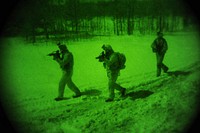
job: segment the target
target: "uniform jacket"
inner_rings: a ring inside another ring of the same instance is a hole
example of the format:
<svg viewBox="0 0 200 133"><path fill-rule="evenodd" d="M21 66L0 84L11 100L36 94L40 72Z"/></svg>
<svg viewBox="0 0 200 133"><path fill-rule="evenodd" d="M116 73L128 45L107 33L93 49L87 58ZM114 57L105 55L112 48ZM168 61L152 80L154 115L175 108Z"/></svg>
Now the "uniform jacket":
<svg viewBox="0 0 200 133"><path fill-rule="evenodd" d="M65 71L68 71L73 70L74 60L73 61L73 56L71 52L64 52L62 55L61 59L57 59L57 61L59 64L61 69Z"/></svg>
<svg viewBox="0 0 200 133"><path fill-rule="evenodd" d="M113 52L110 56L108 60L107 58L104 62L106 66L106 69L110 71L116 71L120 69L118 67L119 65L118 57L117 53Z"/></svg>
<svg viewBox="0 0 200 133"><path fill-rule="evenodd" d="M151 46L153 52L161 54L167 53L166 52L168 49L168 45L166 40L162 37L159 37L155 39Z"/></svg>

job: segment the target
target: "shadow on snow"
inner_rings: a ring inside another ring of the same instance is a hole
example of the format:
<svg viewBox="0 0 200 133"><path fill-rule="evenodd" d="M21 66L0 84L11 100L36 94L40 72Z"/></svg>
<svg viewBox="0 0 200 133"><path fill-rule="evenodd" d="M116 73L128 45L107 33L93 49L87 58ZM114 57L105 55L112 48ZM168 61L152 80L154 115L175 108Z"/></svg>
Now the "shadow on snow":
<svg viewBox="0 0 200 133"><path fill-rule="evenodd" d="M153 92L148 90L140 90L135 92L131 92L127 94L126 95L132 98L131 99L131 100L135 100L141 98L145 98L153 94Z"/></svg>
<svg viewBox="0 0 200 133"><path fill-rule="evenodd" d="M82 95L91 96L97 96L101 95L102 92L96 89L89 89L91 90L86 90L82 92Z"/></svg>
<svg viewBox="0 0 200 133"><path fill-rule="evenodd" d="M180 71L176 70L178 71L170 71L166 73L170 76L176 76L174 77L181 76L186 76L192 73L190 72L192 71Z"/></svg>
<svg viewBox="0 0 200 133"><path fill-rule="evenodd" d="M133 90L137 88L142 88L140 87L145 88L143 87L148 88L149 88L149 85L153 85L151 87L155 88L159 88L165 85L166 84L167 84L172 80L174 79L162 77L160 78L159 78L145 82L139 84L139 85L131 87L130 89L129 87L129 90ZM126 97L131 97L131 100L135 100L141 98L145 98L153 94L155 92L148 90L140 90L136 91L132 91L126 94ZM182 71L176 70L178 71L171 71L167 72L168 76L176 76L174 77L183 76L187 76L191 74L193 72L191 71Z"/></svg>
<svg viewBox="0 0 200 133"><path fill-rule="evenodd" d="M129 97L131 97L131 100L135 100L141 98L145 98L153 94L155 92L148 90L146 89L150 88L159 88L169 83L169 82L174 79L168 78L167 79L164 75L164 77L159 77L153 80L145 81L147 82L142 82L139 84L128 89L129 90L133 90L137 88L145 88L143 87L147 88L144 90L133 91L129 92L126 94L126 98ZM191 71L181 71L177 70L175 71L171 71L167 72L167 77L170 76L176 76L174 77L183 76L187 76L193 72ZM97 89L90 89L88 90L84 90L82 93L82 95L91 96L100 96L102 93L103 92ZM152 86L149 86L150 85Z"/></svg>

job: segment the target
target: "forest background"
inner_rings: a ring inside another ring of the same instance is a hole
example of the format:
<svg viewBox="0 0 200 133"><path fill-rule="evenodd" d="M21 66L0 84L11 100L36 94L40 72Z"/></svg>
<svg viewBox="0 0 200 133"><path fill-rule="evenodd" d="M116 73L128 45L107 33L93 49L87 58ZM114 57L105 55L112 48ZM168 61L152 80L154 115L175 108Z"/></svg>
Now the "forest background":
<svg viewBox="0 0 200 133"><path fill-rule="evenodd" d="M7 22L4 27L4 36L21 36L25 37L27 41L35 42L38 40L45 40L52 39L59 40L64 38L76 40L83 38L89 38L94 36L129 35L138 35L155 34L159 30L166 32L187 31L195 28L198 24L196 16L194 15L195 11L191 10L191 5L187 2L183 0L36 0L38 1L30 0L28 1L22 0L16 3L15 8L13 8L12 14L7 18Z"/></svg>

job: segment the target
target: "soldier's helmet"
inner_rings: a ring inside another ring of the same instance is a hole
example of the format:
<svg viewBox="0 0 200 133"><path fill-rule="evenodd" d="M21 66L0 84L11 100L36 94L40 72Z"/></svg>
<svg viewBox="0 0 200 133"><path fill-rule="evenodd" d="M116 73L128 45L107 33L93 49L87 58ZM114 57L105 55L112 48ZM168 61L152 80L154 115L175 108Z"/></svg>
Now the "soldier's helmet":
<svg viewBox="0 0 200 133"><path fill-rule="evenodd" d="M67 46L66 45L62 45L59 43L57 44L61 52L68 51Z"/></svg>
<svg viewBox="0 0 200 133"><path fill-rule="evenodd" d="M113 51L112 47L110 46L112 45L105 44L102 46L102 50L103 49L106 51Z"/></svg>

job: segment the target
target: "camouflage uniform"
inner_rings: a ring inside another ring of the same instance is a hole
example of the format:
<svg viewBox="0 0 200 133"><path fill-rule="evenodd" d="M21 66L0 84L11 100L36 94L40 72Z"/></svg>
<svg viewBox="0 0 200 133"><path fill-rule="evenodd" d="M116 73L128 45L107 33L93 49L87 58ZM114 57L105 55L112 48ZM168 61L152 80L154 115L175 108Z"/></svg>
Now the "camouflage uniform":
<svg viewBox="0 0 200 133"><path fill-rule="evenodd" d="M165 73L168 71L168 68L163 62L165 54L168 49L167 41L163 38L163 34L160 32L157 33L158 36L154 41L151 46L153 52L156 53L157 67L157 77L161 75L161 70L162 68Z"/></svg>
<svg viewBox="0 0 200 133"><path fill-rule="evenodd" d="M63 99L64 91L66 85L66 83L70 90L71 90L75 93L74 98L77 97L81 96L81 93L77 86L76 86L72 80L73 71L73 67L74 63L73 55L72 53L68 51L67 47L64 45L60 45L59 48L61 52L62 56L61 58L57 58L53 59L56 60L59 64L62 71L62 76L59 83L58 96L59 97L55 98L56 101L61 100Z"/></svg>
<svg viewBox="0 0 200 133"><path fill-rule="evenodd" d="M105 51L107 56L105 57L107 57L104 61L105 67L107 72L108 82L109 96L107 100L105 101L108 102L113 101L115 96L114 90L116 89L116 90L120 91L122 96L126 95L125 94L125 90L127 90L121 86L120 85L116 83L116 81L119 75L120 71L120 69L118 67L119 63L118 65L118 57L116 53L115 53L110 45L103 45L103 47L102 47Z"/></svg>

